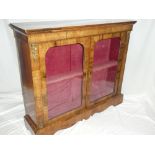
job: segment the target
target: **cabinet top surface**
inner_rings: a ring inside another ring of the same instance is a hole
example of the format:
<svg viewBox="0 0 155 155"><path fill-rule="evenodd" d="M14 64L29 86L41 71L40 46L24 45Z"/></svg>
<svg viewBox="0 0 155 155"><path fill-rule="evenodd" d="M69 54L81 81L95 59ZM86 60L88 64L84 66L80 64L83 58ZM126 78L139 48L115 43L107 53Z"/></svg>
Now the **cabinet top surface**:
<svg viewBox="0 0 155 155"><path fill-rule="evenodd" d="M101 20L94 19L96 20L91 19L93 20L74 20L58 21L51 21L35 22L30 22L18 23L14 23L10 24L12 28L18 29L25 32L25 31L29 31L50 29L55 29L67 27L85 26L96 25L101 25L112 24L119 23L117 24L130 23L135 23L135 21L127 20L107 20L99 19Z"/></svg>

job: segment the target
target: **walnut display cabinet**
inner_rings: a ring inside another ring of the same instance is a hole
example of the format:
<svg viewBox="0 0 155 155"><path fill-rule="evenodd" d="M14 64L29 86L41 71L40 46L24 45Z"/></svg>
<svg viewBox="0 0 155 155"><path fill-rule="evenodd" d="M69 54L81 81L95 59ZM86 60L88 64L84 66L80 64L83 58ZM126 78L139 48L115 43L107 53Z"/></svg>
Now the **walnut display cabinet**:
<svg viewBox="0 0 155 155"><path fill-rule="evenodd" d="M53 134L58 130L66 128L71 126L82 119L87 119L96 112L100 112L112 105L117 105L122 102L123 96L121 93L121 89L129 40L130 35L135 21L107 20L109 21L95 20L88 20L84 21L66 21L48 22L22 23L10 24L10 25L14 31L17 45L21 75L22 89L26 114L25 117L25 125L35 134Z"/></svg>

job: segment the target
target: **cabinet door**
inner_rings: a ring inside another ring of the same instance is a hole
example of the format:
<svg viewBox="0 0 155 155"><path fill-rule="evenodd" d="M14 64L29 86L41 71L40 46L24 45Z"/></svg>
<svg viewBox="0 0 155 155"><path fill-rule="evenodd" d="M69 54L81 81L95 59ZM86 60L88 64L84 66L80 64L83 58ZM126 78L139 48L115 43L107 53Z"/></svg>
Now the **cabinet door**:
<svg viewBox="0 0 155 155"><path fill-rule="evenodd" d="M68 117L74 114L74 112L78 110L82 110L85 105L86 80L86 74L87 63L85 63L86 59L87 59L87 55L84 49L85 45L87 42L87 38L82 38L78 39L71 39L53 42L49 43L45 43L42 45L40 45L40 64L42 79L41 78L42 84L42 92L43 100L44 114L44 118L45 122L51 119L59 119L62 115Z"/></svg>
<svg viewBox="0 0 155 155"><path fill-rule="evenodd" d="M61 46L50 48L48 49L45 60L46 64L46 72L47 86L48 106L48 116L50 119L57 116L77 108L81 106L82 104L82 90L83 70L83 47L79 44L75 44L73 45L69 45Z"/></svg>
<svg viewBox="0 0 155 155"><path fill-rule="evenodd" d="M116 78L118 67L118 60L120 48L120 37L111 37L110 38L103 35L104 36L100 35L102 36L98 36L92 37L92 51L91 58L93 61L91 68L90 74L90 78L89 89L90 87L89 94L89 101L90 103L94 103L104 99L109 96L111 96L115 94L116 84Z"/></svg>

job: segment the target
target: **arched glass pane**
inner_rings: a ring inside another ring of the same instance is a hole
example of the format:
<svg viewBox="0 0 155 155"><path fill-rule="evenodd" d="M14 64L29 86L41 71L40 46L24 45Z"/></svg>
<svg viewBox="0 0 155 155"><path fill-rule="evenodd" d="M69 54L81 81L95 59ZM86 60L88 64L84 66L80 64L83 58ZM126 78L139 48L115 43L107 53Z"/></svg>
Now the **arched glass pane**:
<svg viewBox="0 0 155 155"><path fill-rule="evenodd" d="M120 46L120 38L110 38L112 39L108 39L97 42L95 46L94 53L94 60L92 76L91 90L90 101L92 101L92 102L110 94L111 94L114 92L115 80L117 70L118 58Z"/></svg>
<svg viewBox="0 0 155 155"><path fill-rule="evenodd" d="M48 115L49 119L53 118L64 113L72 110L77 108L81 106L82 96L82 89L83 69L83 47L79 44L76 44L72 45L61 46L57 47L51 48L47 51L45 62L46 60L46 74L47 86L48 106Z"/></svg>

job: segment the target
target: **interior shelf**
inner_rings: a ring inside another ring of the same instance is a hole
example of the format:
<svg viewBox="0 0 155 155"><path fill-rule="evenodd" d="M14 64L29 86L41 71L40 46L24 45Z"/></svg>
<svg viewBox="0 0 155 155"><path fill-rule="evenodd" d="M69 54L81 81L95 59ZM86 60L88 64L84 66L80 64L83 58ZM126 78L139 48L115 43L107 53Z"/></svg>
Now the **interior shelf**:
<svg viewBox="0 0 155 155"><path fill-rule="evenodd" d="M72 72L63 74L55 75L57 76L48 77L48 79L47 84L51 84L59 82L70 79L73 79L71 78L82 76L83 73L80 71L76 71L78 72Z"/></svg>
<svg viewBox="0 0 155 155"><path fill-rule="evenodd" d="M48 84L50 84L60 82L66 80L71 79L75 77L82 76L83 73L81 71L77 71L75 72L71 72L63 74L61 74L54 76L48 77L47 85ZM117 61L109 61L103 64L97 65L94 66L93 72L95 72L110 68L116 66L117 66Z"/></svg>
<svg viewBox="0 0 155 155"><path fill-rule="evenodd" d="M106 69L116 66L117 66L118 62L116 61L107 61L106 63L102 64L94 65L93 69L93 73L94 72L100 71Z"/></svg>

